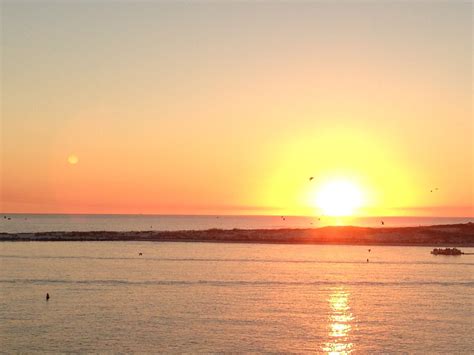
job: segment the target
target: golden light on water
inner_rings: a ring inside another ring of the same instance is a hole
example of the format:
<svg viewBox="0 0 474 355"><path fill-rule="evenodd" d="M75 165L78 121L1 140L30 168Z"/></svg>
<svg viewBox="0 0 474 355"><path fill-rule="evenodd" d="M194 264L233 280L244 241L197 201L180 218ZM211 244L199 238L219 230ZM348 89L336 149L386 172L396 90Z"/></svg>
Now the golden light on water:
<svg viewBox="0 0 474 355"><path fill-rule="evenodd" d="M69 155L67 159L68 163L72 165L76 165L79 161L79 159L76 155L72 154L70 155Z"/></svg>
<svg viewBox="0 0 474 355"><path fill-rule="evenodd" d="M328 216L350 216L354 214L358 208L362 207L363 201L363 196L360 187L356 184L348 180L334 180L323 184L317 191L315 202L317 207L320 208L323 213Z"/></svg>
<svg viewBox="0 0 474 355"><path fill-rule="evenodd" d="M350 310L349 299L350 293L342 289L340 289L333 292L330 296L328 300L331 312L329 315L328 335L329 339L324 345L323 349L326 353L335 355L338 354L350 354L353 350L353 344L351 341L350 333L352 329L352 323L354 318Z"/></svg>

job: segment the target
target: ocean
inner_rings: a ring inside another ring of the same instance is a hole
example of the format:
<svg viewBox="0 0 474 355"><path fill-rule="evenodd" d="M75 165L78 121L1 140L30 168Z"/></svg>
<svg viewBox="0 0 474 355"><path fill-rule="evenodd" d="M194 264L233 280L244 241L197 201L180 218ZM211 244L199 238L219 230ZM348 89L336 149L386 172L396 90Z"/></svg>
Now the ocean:
<svg viewBox="0 0 474 355"><path fill-rule="evenodd" d="M450 256L432 256L429 247L405 247L243 244L123 242L2 242L0 247L0 345L3 352L162 352L171 353L208 352L323 353L332 354L363 353L446 353L468 354L474 350L474 255ZM467 252L474 252L474 248L462 248ZM46 292L52 297L46 301Z"/></svg>
<svg viewBox="0 0 474 355"><path fill-rule="evenodd" d="M158 231L193 230L203 230L212 228L229 229L237 228L246 229L311 228L323 227L330 225L351 225L373 227L380 227L382 219L385 227L395 227L429 225L463 223L474 222L474 217L389 217L341 218L322 216L318 217L298 216L237 216L215 215L209 216L187 215L95 215L39 214L2 214L0 218L0 232L11 233L32 232L69 231L141 231L154 230Z"/></svg>

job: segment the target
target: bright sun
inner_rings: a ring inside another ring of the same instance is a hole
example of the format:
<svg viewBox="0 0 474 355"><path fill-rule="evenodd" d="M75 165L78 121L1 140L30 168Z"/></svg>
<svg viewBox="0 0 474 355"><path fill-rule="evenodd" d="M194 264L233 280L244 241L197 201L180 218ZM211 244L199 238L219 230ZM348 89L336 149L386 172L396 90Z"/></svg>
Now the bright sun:
<svg viewBox="0 0 474 355"><path fill-rule="evenodd" d="M360 188L355 184L349 181L343 180L335 180L324 184L320 188L317 193L315 202L325 215L332 216L351 216L362 204L362 194Z"/></svg>

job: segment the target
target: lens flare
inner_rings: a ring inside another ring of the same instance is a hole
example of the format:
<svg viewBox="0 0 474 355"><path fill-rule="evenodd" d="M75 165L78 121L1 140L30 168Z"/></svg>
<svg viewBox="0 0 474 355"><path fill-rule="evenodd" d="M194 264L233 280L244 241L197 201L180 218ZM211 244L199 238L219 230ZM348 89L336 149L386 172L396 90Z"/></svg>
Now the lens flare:
<svg viewBox="0 0 474 355"><path fill-rule="evenodd" d="M69 164L74 165L78 163L79 161L78 157L76 155L72 154L68 156L67 160Z"/></svg>

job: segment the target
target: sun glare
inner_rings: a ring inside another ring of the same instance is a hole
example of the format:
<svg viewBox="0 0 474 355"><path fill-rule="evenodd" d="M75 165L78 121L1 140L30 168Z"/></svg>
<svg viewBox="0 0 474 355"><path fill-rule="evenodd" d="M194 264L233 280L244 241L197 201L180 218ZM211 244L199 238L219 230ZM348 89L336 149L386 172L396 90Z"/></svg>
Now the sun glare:
<svg viewBox="0 0 474 355"><path fill-rule="evenodd" d="M331 181L321 186L316 195L316 206L321 209L324 214L328 216L351 216L363 204L361 189L355 184L349 181L341 180L337 180L335 181Z"/></svg>

